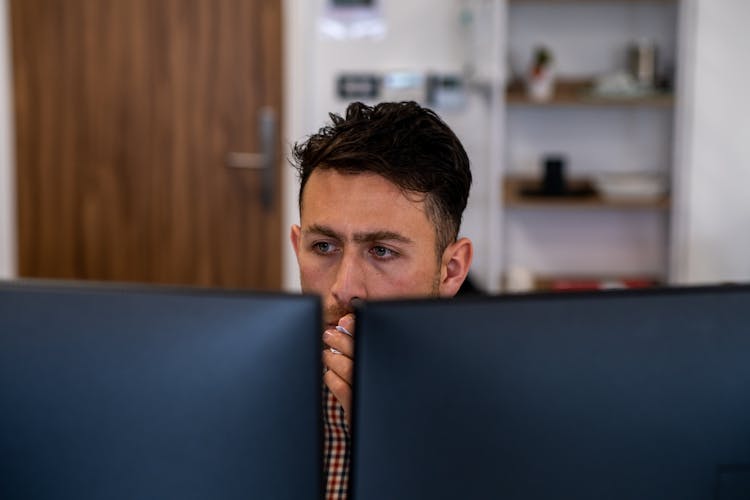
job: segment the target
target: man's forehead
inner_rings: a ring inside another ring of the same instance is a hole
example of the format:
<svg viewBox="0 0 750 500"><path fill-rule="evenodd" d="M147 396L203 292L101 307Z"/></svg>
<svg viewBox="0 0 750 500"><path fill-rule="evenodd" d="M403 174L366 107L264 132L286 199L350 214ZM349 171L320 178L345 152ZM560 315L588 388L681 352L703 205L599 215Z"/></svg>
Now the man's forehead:
<svg viewBox="0 0 750 500"><path fill-rule="evenodd" d="M312 172L301 192L300 201L300 211L303 212L306 205L322 203L338 199L344 201L362 201L351 198L350 191L356 191L358 198L367 198L379 205L392 203L394 199L402 199L425 213L426 194L413 191L405 190L389 179L377 173L368 171L358 172L341 171L331 168L320 168Z"/></svg>
<svg viewBox="0 0 750 500"><path fill-rule="evenodd" d="M314 229L320 233L320 229L325 229L344 241L405 240L422 241L434 239L436 229L434 221L429 216L424 194L406 192L384 177L376 173L368 172L354 174L342 173L332 169L313 172L304 189L303 202L300 208L300 221L303 232L309 234Z"/></svg>

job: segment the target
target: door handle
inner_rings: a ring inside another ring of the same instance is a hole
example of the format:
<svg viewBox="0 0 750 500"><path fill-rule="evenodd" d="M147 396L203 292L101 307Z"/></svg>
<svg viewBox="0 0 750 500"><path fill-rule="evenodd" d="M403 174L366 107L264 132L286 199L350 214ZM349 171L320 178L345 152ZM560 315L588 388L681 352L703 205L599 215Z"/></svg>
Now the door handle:
<svg viewBox="0 0 750 500"><path fill-rule="evenodd" d="M269 105L259 109L258 118L258 130L260 149L260 153L234 152L227 153L226 166L232 168L239 168L259 171L261 176L261 189L260 195L263 208L267 211L273 204L276 185L276 156L277 134L277 119L275 111Z"/></svg>

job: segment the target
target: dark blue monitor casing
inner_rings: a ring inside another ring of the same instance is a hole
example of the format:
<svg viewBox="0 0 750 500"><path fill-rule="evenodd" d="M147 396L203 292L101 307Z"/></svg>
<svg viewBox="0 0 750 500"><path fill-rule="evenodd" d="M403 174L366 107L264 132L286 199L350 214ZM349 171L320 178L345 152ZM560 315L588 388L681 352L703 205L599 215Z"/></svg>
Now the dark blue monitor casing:
<svg viewBox="0 0 750 500"><path fill-rule="evenodd" d="M317 297L272 294L28 283L0 285L0 499L178 499L319 498L322 491L320 421L320 306Z"/></svg>
<svg viewBox="0 0 750 500"><path fill-rule="evenodd" d="M661 499L750 499L750 286L492 297L482 299L375 302L365 304L357 313L352 496L353 500L430 498L435 499Z"/></svg>

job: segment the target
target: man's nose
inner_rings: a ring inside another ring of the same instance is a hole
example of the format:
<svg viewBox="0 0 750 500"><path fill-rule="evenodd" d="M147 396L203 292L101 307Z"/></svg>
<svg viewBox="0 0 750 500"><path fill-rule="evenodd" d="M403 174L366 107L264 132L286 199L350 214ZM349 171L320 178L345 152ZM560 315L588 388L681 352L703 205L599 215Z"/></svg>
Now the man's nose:
<svg viewBox="0 0 750 500"><path fill-rule="evenodd" d="M331 293L340 305L345 306L350 306L353 298L365 299L366 295L365 278L361 260L358 256L352 253L350 254L345 252L339 263Z"/></svg>

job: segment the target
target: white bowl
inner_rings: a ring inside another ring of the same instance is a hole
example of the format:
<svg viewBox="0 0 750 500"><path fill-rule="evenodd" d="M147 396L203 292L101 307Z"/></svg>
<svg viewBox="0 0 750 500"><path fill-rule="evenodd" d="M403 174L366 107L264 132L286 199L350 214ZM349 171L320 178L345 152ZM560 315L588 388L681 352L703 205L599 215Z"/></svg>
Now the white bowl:
<svg viewBox="0 0 750 500"><path fill-rule="evenodd" d="M653 200L662 197L667 191L667 179L665 175L650 173L639 173L631 172L629 173L614 173L600 174L594 178L595 185L599 193L606 199L631 200Z"/></svg>

